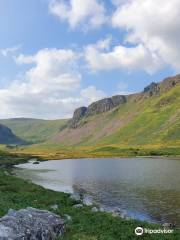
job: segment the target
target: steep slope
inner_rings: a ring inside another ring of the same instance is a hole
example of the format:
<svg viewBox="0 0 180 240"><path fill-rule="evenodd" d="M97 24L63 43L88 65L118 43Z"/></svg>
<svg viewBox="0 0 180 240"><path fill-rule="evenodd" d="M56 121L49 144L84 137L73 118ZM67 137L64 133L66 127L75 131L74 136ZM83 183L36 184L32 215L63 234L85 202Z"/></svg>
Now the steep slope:
<svg viewBox="0 0 180 240"><path fill-rule="evenodd" d="M174 77L168 78L159 83L153 82L140 93L124 96L119 95L97 101L87 107L83 107L76 109L72 119L66 120L51 120L29 119L22 118L16 119L10 119L0 120L0 123L5 125L11 129L15 135L31 143L44 143L45 147L49 146L58 148L74 146L75 147L102 147L111 145L120 147L143 146L147 145L148 146L171 146L180 147L180 74Z"/></svg>
<svg viewBox="0 0 180 240"><path fill-rule="evenodd" d="M36 119L20 118L17 118L13 119L8 119L0 120L0 122L8 127L19 137L31 143L36 143L43 142L47 140L53 136L59 133L59 132L66 124L67 120L46 120Z"/></svg>
<svg viewBox="0 0 180 240"><path fill-rule="evenodd" d="M85 145L85 146L92 145L110 145L112 144L128 146L136 145L157 144L180 145L180 75L166 79L160 83L153 83L146 87L142 93L125 96L126 100L114 107L108 107L106 111L97 112L95 110L93 114L87 114L89 108L91 110L91 104L85 111L81 111L79 116L75 110L74 116L69 125L55 137L53 138L56 143L69 146L72 145L80 146ZM92 104L97 106L100 102L97 102ZM73 120L75 124L72 126ZM100 103L102 106L102 99ZM78 116L75 120L74 118Z"/></svg>
<svg viewBox="0 0 180 240"><path fill-rule="evenodd" d="M15 136L11 130L12 129L10 129L4 125L0 124L0 144L21 144L25 143L25 142L16 136Z"/></svg>

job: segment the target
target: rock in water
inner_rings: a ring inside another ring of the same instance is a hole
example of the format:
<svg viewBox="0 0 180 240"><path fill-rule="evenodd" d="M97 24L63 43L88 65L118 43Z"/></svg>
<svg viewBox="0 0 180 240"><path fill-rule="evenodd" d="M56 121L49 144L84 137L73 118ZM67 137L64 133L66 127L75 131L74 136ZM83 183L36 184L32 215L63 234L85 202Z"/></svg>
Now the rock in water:
<svg viewBox="0 0 180 240"><path fill-rule="evenodd" d="M48 211L40 210L32 208L28 207L30 208L20 210L18 211L13 210L9 210L8 214L1 218L0 219L0 239L7 240L52 240L57 238L58 237L63 235L65 231L65 225L63 220L57 215Z"/></svg>

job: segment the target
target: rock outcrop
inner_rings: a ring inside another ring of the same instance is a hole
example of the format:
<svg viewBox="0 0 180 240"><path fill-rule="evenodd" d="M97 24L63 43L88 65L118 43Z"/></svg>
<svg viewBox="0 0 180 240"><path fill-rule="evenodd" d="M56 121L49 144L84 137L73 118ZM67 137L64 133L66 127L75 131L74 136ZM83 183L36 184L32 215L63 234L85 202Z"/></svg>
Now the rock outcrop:
<svg viewBox="0 0 180 240"><path fill-rule="evenodd" d="M7 240L53 240L60 236L62 236L65 231L65 226L64 222L59 216L47 211L40 210L32 208L26 208L28 209L24 209L17 211L13 210L9 210L8 214L1 218L0 219L0 239Z"/></svg>
<svg viewBox="0 0 180 240"><path fill-rule="evenodd" d="M115 96L114 96L110 98L106 98L95 102L90 105L87 110L86 115L88 116L98 114L109 111L110 110L126 102L126 98L125 96L117 95Z"/></svg>
<svg viewBox="0 0 180 240"><path fill-rule="evenodd" d="M87 107L81 107L77 109L74 111L73 117L69 124L70 127L72 128L76 128L78 123L81 119L82 118L84 117L87 111Z"/></svg>
<svg viewBox="0 0 180 240"><path fill-rule="evenodd" d="M9 128L2 124L0 124L0 144L21 144L25 143L24 141L19 138L15 135L13 133L10 128Z"/></svg>
<svg viewBox="0 0 180 240"><path fill-rule="evenodd" d="M160 89L160 87L158 83L152 82L151 84L144 88L144 93L147 93L151 96L155 94L159 93Z"/></svg>
<svg viewBox="0 0 180 240"><path fill-rule="evenodd" d="M127 101L125 96L121 95L117 95L110 98L106 98L95 102L90 105L87 107L81 107L75 110L74 115L73 113L73 118L70 120L69 125L70 128L75 128L77 127L80 120L85 117L92 116L96 114L100 114L101 113L106 112L120 105L120 104L124 104Z"/></svg>

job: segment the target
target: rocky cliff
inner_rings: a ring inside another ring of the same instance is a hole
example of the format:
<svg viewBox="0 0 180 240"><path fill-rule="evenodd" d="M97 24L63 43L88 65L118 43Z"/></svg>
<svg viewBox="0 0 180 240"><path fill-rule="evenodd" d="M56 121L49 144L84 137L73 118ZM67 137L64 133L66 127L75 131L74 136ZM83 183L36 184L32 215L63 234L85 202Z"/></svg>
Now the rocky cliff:
<svg viewBox="0 0 180 240"><path fill-rule="evenodd" d="M160 89L160 87L158 83L152 82L151 84L144 88L144 93L147 93L151 96L155 94L159 93Z"/></svg>
<svg viewBox="0 0 180 240"><path fill-rule="evenodd" d="M105 112L106 112L114 108L120 106L118 105L124 104L127 100L126 101L126 96L121 95L117 95L110 98L106 98L95 102L93 103L87 107L81 107L75 110L74 115L73 113L73 118L70 120L69 125L70 128L75 128L77 127L80 120L85 117L91 116Z"/></svg>

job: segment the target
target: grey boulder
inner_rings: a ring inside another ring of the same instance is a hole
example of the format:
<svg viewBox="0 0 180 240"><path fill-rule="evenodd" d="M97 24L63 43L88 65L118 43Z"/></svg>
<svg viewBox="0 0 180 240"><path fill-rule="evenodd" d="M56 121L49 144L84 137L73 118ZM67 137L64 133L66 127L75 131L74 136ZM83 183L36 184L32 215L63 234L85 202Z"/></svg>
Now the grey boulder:
<svg viewBox="0 0 180 240"><path fill-rule="evenodd" d="M4 217L0 218L0 239L3 240L53 240L57 238L58 237L63 235L65 231L65 225L63 220L57 215L48 211L40 210L33 208L28 207L30 208L24 209L22 209L18 211L13 210L9 210L9 212Z"/></svg>

